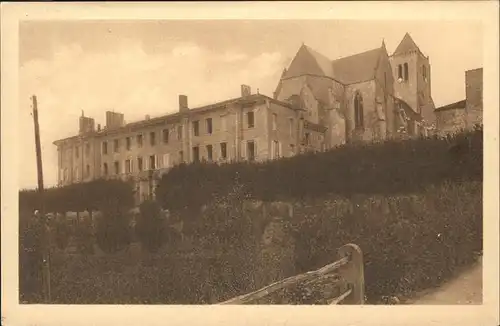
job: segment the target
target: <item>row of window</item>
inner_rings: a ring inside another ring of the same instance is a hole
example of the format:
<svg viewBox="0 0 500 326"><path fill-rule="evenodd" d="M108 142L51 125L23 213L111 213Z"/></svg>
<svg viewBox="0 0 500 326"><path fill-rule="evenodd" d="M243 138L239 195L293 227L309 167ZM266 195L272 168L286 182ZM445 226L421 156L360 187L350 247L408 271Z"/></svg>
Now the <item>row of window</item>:
<svg viewBox="0 0 500 326"><path fill-rule="evenodd" d="M403 65L401 64L398 65L397 70L398 79L405 80L403 81L407 81L409 80L408 63L404 63ZM427 69L425 65L422 65L421 70L422 75L425 81L426 79L427 81Z"/></svg>
<svg viewBox="0 0 500 326"><path fill-rule="evenodd" d="M89 157L90 153L90 144L86 143L88 144L85 144L85 157ZM80 155L80 147L77 145L75 148L75 155L76 159L78 159Z"/></svg>
<svg viewBox="0 0 500 326"><path fill-rule="evenodd" d="M170 167L170 154L167 153L162 156L162 160L160 162L157 155L150 155L146 160L142 157L138 157L134 160L129 159L125 160L122 166L119 161L115 161L111 167L106 163L103 164L103 175L107 177L110 173L119 174L123 173L127 174L131 173ZM254 140L246 141L246 147L243 149L245 154L244 155L248 160L253 161L256 157L256 146ZM218 145L220 155L219 159L224 160L228 160L229 158L227 143L223 142ZM200 146L192 146L192 156L193 162L198 162L202 160L200 150ZM211 161L215 160L214 153L214 145L205 145L206 156L206 160ZM273 142L273 152L275 158L280 157L281 149L279 142ZM179 151L179 161L184 163L184 155L183 151Z"/></svg>
<svg viewBox="0 0 500 326"><path fill-rule="evenodd" d="M246 113L246 122L247 128L255 128L255 119L253 110ZM207 118L205 121L205 128L206 134L211 135L213 132L213 122L212 118ZM194 137L200 136L200 120L192 121L192 129ZM170 129L164 129L162 132L162 141L164 144L168 144L170 140ZM156 131L151 131L149 134L149 142L150 146L155 146L157 143L156 135ZM136 143L138 148L142 148L144 142L143 138L143 134L139 134L135 136ZM113 139L113 151L116 153L120 151L120 139ZM125 137L125 149L130 150L132 146L132 137ZM104 141L102 144L102 153L105 155L109 153L108 142ZM177 139L181 140L183 136L183 131L182 126L177 126ZM225 117L221 117L221 130L226 131L226 122Z"/></svg>

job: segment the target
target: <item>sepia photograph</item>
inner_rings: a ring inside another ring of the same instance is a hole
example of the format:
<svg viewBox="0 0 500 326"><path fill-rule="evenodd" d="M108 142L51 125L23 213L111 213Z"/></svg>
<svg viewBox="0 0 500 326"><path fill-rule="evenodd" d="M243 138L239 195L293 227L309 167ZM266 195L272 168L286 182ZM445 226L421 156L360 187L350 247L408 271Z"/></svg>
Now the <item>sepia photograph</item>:
<svg viewBox="0 0 500 326"><path fill-rule="evenodd" d="M16 155L17 172L9 189L18 200L2 213L2 239L5 218L14 218L17 269L15 304L25 308L43 305L189 305L340 306L483 306L486 285L484 260L486 223L484 206L486 141L498 135L498 125L491 126L488 138L485 92L488 75L498 77L498 66L488 65L485 58L498 59L498 47L485 53L486 24L479 19L370 19L368 15L348 19L248 17L192 18L82 18L75 15L60 19L35 19L27 16L17 22L17 64L8 68L17 74L16 107L5 106L2 93L2 203L4 198L4 156ZM16 151L7 150L5 109L16 122L10 133ZM488 108L498 110L498 89L495 102Z"/></svg>

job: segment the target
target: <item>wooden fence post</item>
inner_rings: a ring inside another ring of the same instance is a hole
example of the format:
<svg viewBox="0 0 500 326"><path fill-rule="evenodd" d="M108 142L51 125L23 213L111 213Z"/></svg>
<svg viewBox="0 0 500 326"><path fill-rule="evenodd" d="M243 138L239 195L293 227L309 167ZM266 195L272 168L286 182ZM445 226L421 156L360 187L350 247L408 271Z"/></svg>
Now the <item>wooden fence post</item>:
<svg viewBox="0 0 500 326"><path fill-rule="evenodd" d="M364 272L363 255L360 247L355 244L346 244L338 249L338 254L341 259L348 256L350 260L348 264L339 271L344 279L350 284L351 294L345 298L344 303L347 304L364 304L364 298L365 294L364 289Z"/></svg>

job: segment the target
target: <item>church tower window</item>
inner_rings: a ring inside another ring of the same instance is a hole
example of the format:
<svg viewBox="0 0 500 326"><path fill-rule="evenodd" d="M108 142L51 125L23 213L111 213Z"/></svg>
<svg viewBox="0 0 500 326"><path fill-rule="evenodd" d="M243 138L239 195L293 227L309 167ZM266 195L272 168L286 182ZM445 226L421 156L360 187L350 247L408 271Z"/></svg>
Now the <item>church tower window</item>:
<svg viewBox="0 0 500 326"><path fill-rule="evenodd" d="M409 77L408 76L408 63L404 63L404 80L407 81L408 81Z"/></svg>
<svg viewBox="0 0 500 326"><path fill-rule="evenodd" d="M357 92L354 99L354 112L355 128L363 128L364 126L363 111L363 100L361 94Z"/></svg>
<svg viewBox="0 0 500 326"><path fill-rule="evenodd" d="M400 63L398 66L398 79L402 79L401 80L403 79L403 71L402 66Z"/></svg>

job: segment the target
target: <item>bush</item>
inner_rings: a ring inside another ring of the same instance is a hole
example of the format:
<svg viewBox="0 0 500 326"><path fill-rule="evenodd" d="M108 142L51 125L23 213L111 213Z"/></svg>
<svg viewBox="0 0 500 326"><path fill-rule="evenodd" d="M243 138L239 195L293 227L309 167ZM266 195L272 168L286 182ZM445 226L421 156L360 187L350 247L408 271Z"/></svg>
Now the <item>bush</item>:
<svg viewBox="0 0 500 326"><path fill-rule="evenodd" d="M90 211L95 210L109 202L114 202L118 205L124 208L130 208L134 205L133 188L131 183L119 180L106 180L100 179L84 183L79 183L61 187L48 188L44 190L43 205L45 212L69 212L67 211L81 212L86 210ZM42 207L42 203L40 195L37 190L21 190L19 193L19 201L20 209L33 211Z"/></svg>
<svg viewBox="0 0 500 326"><path fill-rule="evenodd" d="M58 249L63 250L68 246L70 237L71 237L71 231L67 221L66 221L62 219L58 219L55 223L54 227L54 231L55 235L54 234L55 243Z"/></svg>
<svg viewBox="0 0 500 326"><path fill-rule="evenodd" d="M161 208L157 202L153 201L145 201L140 206L140 215L136 225L136 232L144 248L151 252L156 252L163 244L165 234L164 229Z"/></svg>
<svg viewBox="0 0 500 326"><path fill-rule="evenodd" d="M422 191L429 185L438 185L445 181L458 182L469 180L482 180L482 128L473 131L460 133L448 138L426 138L406 140L392 140L378 144L350 144L320 153L309 153L279 160L257 163L242 162L229 164L200 163L176 166L163 176L156 191L158 199L164 208L175 210L189 208L196 211L211 200L213 195L228 193L237 178L244 187L244 192L252 198L263 200L299 200L332 194L348 197L355 194L381 194L390 195Z"/></svg>
<svg viewBox="0 0 500 326"><path fill-rule="evenodd" d="M296 264L300 271L305 271L318 268L334 260L337 248L347 243L357 243L364 252L366 293L373 302L382 296L400 295L405 296L413 294L417 291L436 286L453 276L455 271L473 262L482 248L482 182L470 182L461 184L446 183L440 186L430 186L420 194L384 197L374 196L359 198L349 202L341 198L325 197L296 206L296 238L298 250L296 254ZM351 205L357 208L351 210Z"/></svg>
<svg viewBox="0 0 500 326"><path fill-rule="evenodd" d="M128 212L126 211L115 203L109 203L108 205L104 205L100 208L101 214L100 218L97 219L96 238L97 243L102 250L107 253L113 253L123 249L130 244L131 237L129 224L130 222Z"/></svg>

